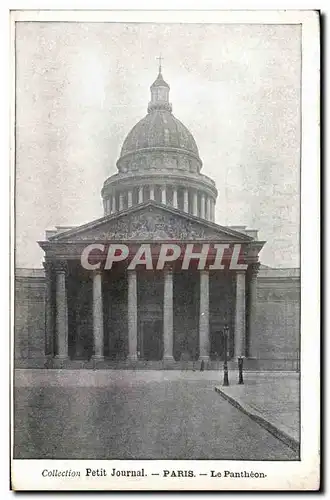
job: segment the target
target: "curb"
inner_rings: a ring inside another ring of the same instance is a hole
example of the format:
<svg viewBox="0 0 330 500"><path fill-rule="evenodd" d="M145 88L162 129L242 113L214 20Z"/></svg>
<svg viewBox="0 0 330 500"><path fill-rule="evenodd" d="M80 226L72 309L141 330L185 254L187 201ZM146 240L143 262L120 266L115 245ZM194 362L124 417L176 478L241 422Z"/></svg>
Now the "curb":
<svg viewBox="0 0 330 500"><path fill-rule="evenodd" d="M218 393L231 404L238 409L247 415L253 420L255 421L278 439L284 443L294 451L300 454L300 443L294 438L285 432L269 421L258 412L254 410L248 405L238 400L224 392L219 387L215 387L215 391Z"/></svg>

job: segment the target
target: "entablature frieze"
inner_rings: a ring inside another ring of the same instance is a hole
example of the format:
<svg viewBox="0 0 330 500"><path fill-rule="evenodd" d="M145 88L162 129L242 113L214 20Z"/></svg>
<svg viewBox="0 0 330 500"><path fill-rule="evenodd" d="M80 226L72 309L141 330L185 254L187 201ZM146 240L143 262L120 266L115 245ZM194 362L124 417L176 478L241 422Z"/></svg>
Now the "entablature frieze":
<svg viewBox="0 0 330 500"><path fill-rule="evenodd" d="M70 262L82 262L82 256L87 253L93 252L96 245L97 259L103 267L107 260L110 249L110 245L113 247L117 245L122 250L123 245L128 248L128 253L125 259L125 266L140 252L142 246L148 246L154 268L159 258L163 244L168 245L170 241L159 242L142 240L138 241L116 240L113 239L109 240L85 240L77 242L42 242L47 262L47 269L52 269L53 273L63 272L67 272L67 266ZM180 266L184 260L184 257L187 251L199 254L208 244L207 257L205 261L205 271L218 269L220 272L224 269L231 270L235 273L243 272L250 280L250 268L251 264L247 263L247 269L242 269L235 267L228 267L229 263L236 262L237 257L234 257L234 249L240 246L239 255L239 259L243 258L245 249L250 244L237 244L237 242L226 243L222 259L223 267L214 267L218 253L219 241L194 240L174 241L170 243L180 248L180 251L175 260ZM171 261L168 267L172 267L173 262ZM243 263L247 261L245 259L239 261ZM50 276L48 270L46 277ZM164 265L164 270L166 269L166 265Z"/></svg>

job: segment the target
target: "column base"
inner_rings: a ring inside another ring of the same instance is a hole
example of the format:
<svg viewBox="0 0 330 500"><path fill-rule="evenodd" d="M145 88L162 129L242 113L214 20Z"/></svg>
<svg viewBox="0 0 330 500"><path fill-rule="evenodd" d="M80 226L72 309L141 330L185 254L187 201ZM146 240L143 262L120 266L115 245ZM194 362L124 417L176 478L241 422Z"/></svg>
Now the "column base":
<svg viewBox="0 0 330 500"><path fill-rule="evenodd" d="M49 367L57 369L60 369L67 368L68 365L70 361L70 359L68 356L60 355L55 355L54 357L50 359L49 363Z"/></svg>
<svg viewBox="0 0 330 500"><path fill-rule="evenodd" d="M170 362L174 362L174 357L172 356L164 356L163 359L163 361Z"/></svg>
<svg viewBox="0 0 330 500"><path fill-rule="evenodd" d="M102 361L104 360L104 356L102 355L94 355L90 358L94 361Z"/></svg>
<svg viewBox="0 0 330 500"><path fill-rule="evenodd" d="M137 354L131 354L133 355L128 355L126 359L128 360L126 361L138 361L138 359Z"/></svg>

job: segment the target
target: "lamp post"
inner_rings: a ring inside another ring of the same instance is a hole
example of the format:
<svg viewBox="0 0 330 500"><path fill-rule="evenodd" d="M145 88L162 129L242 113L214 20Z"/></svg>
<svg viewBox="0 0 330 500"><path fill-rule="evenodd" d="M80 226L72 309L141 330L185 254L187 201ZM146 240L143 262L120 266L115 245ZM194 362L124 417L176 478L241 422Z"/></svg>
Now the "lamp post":
<svg viewBox="0 0 330 500"><path fill-rule="evenodd" d="M227 350L228 352L228 343L229 329L227 325L225 325L224 330L224 373L223 386L229 386L228 371Z"/></svg>
<svg viewBox="0 0 330 500"><path fill-rule="evenodd" d="M239 357L238 358L238 363L239 375L239 379L238 383L239 385L244 384L243 375L243 357L241 356Z"/></svg>

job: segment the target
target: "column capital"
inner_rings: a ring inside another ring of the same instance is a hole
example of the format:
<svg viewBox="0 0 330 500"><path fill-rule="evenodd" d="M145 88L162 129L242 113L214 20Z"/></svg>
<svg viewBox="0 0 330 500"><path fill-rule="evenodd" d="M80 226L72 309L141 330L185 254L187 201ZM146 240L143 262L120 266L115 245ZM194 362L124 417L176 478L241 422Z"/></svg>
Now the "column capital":
<svg viewBox="0 0 330 500"><path fill-rule="evenodd" d="M254 262L250 264L249 263L249 269L253 277L257 275L260 268L260 262Z"/></svg>
<svg viewBox="0 0 330 500"><path fill-rule="evenodd" d="M237 269L239 270L235 270L235 274L238 275L244 275L245 277L246 273L246 269Z"/></svg>
<svg viewBox="0 0 330 500"><path fill-rule="evenodd" d="M91 271L91 273L93 277L98 275L102 275L103 271L100 267L99 269L95 269Z"/></svg>
<svg viewBox="0 0 330 500"><path fill-rule="evenodd" d="M54 268L54 262L49 260L47 260L43 262L43 266L45 270L45 273L50 273Z"/></svg>
<svg viewBox="0 0 330 500"><path fill-rule="evenodd" d="M57 273L67 273L68 269L68 266L67 261L63 260L57 260L56 262L55 260L54 266Z"/></svg>

